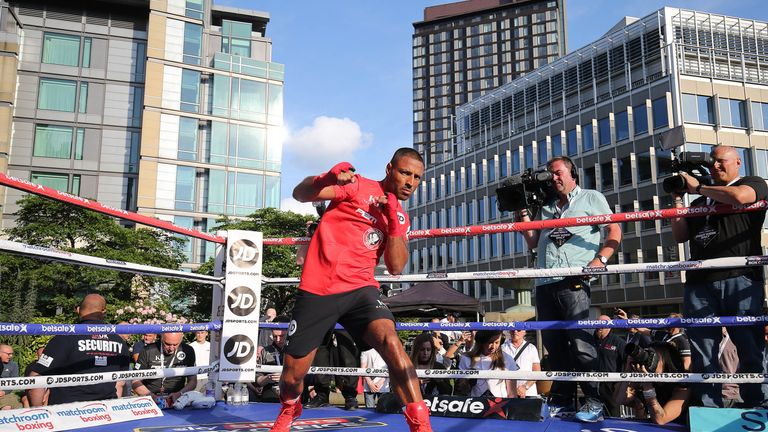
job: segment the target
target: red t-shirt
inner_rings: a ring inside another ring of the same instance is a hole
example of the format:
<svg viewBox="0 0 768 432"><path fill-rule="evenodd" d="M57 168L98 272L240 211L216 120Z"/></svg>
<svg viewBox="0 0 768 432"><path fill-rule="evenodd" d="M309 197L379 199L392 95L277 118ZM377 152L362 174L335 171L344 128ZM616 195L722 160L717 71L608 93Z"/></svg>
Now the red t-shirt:
<svg viewBox="0 0 768 432"><path fill-rule="evenodd" d="M378 203L378 198L385 195L380 183L357 175L357 182L334 187L336 196L323 216L309 245L302 273L299 289L318 295L328 295L346 292L368 286L380 286L374 278L374 269L384 251L387 239L386 233L388 221L382 211L384 206ZM398 201L398 213L403 216L403 223L410 227L409 219Z"/></svg>

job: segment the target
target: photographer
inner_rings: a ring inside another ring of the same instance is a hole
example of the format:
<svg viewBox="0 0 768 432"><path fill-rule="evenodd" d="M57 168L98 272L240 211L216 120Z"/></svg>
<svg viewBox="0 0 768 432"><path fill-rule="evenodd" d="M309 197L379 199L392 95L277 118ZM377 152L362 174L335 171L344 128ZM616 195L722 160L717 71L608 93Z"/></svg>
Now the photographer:
<svg viewBox="0 0 768 432"><path fill-rule="evenodd" d="M604 267L619 245L621 238L621 230L618 224L605 225L605 237L601 247L599 226L578 226L574 227L525 231L523 235L530 249L538 249L538 268L544 269L580 266L587 267ZM542 205L540 212L540 220L607 214L612 212L603 194L594 190L581 189L578 185L577 169L572 160L566 157L555 157L546 164L551 175L554 189L554 197ZM536 279L536 306L538 319L546 321L581 320L589 318L590 294L589 282L581 277L549 277ZM552 369L558 371L596 371L598 366L597 355L592 334L586 329L542 331L543 344L550 356ZM578 420L592 422L602 420L603 411L596 382L582 382L581 387L587 401L577 415ZM566 408L573 406L576 383L572 382L557 381L552 386L550 406ZM528 210L524 209L519 212L523 221L531 221Z"/></svg>
<svg viewBox="0 0 768 432"><path fill-rule="evenodd" d="M653 383L647 380L641 383L623 381L618 383L614 394L614 398L618 404L630 406L634 408L637 418L645 419L648 415L655 424L663 425L679 418L683 423L688 419L686 414L690 392L685 383ZM650 348L643 348L633 343L627 344L626 351L627 361L625 367L625 372L650 373L675 373L683 371L682 360L677 351L671 344L663 342L653 342Z"/></svg>
<svg viewBox="0 0 768 432"><path fill-rule="evenodd" d="M717 316L759 316L765 298L763 268L758 266L721 269L688 270L683 297L683 314L688 318L701 318ZM766 210L744 213L671 219L673 237L679 243L689 241L691 260L762 255L761 232ZM711 150L713 186L702 185L697 178L685 173L679 174L685 182L685 189L672 191L676 208L684 207L682 196L685 193L702 195L690 204L696 206L716 204L747 205L768 198L768 187L762 178L754 176L739 177L739 169L742 162L735 148L727 146L716 146ZM693 352L691 368L694 373L720 373L716 354L722 335L720 327L689 327L688 332ZM729 329L732 341L737 347L741 373L766 373L763 361L762 330L755 326L742 326ZM708 407L723 407L721 386L717 384L697 384L692 387L694 401ZM763 384L742 384L739 389L746 408L757 407L768 403L768 388Z"/></svg>

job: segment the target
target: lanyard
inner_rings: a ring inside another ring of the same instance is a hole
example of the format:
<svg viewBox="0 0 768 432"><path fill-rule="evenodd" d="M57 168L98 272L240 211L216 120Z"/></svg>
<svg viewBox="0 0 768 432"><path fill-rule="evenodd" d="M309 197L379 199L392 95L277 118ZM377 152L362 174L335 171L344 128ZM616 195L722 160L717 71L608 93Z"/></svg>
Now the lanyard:
<svg viewBox="0 0 768 432"><path fill-rule="evenodd" d="M160 359L161 365L164 369L165 367L165 358L163 350L161 344L160 349ZM173 356L172 354L171 360L167 368L172 368L174 364L176 357L176 351L174 351ZM161 379L160 392L160 393L164 393L164 383L166 378L165 376Z"/></svg>

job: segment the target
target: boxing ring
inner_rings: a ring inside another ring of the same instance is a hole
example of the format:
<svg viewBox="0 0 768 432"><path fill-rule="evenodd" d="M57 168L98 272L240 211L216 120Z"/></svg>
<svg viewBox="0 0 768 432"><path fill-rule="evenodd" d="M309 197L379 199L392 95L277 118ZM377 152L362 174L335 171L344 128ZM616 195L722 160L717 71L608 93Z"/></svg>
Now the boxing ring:
<svg viewBox="0 0 768 432"><path fill-rule="evenodd" d="M297 278L269 278L261 275L261 246L306 244L309 238L262 239L261 234L230 232L226 236L209 234L175 226L167 222L128 212L0 174L1 184L150 226L226 245L217 251L217 273L214 277L87 256L8 241L0 241L0 251L46 260L147 275L181 279L211 285L215 293L211 322L194 324L114 325L0 323L0 335L19 334L134 334L212 330L211 344L212 362L207 366L80 375L43 376L0 379L0 388L11 390L47 387L63 387L88 383L165 377L209 373L210 380L218 383L244 381L255 372L280 372L280 366L259 366L247 351L257 339L253 331L254 323L261 329L286 328L286 324L258 323L258 304L247 303L248 295L260 300L261 284L296 284ZM89 418L88 431L267 431L279 411L279 404L255 403L232 406L219 401L213 409L159 410L150 398L134 397L110 401L83 403L73 407L56 406L0 411L0 430L74 430L78 427L60 428L47 420L54 416ZM689 427L676 424L660 426L644 422L607 418L601 422L588 424L565 418L550 418L544 405L539 419L515 420L514 400L497 398L463 398L468 400L454 411L468 410L471 403L479 403L475 418L450 417L451 410L432 409L432 426L435 431L463 430L489 432L515 430L537 431L612 432L685 431ZM674 318L651 318L632 320L590 320L563 322L397 323L397 330L509 330L513 329L546 330L585 328L656 328L702 326L762 325L768 322L768 316L752 317L741 316L700 319ZM746 207L724 205L670 209L540 221L414 231L410 238L487 234L578 225L588 225L763 210L768 204L762 201ZM651 374L551 371L533 372L434 370L418 370L419 377L464 378L471 374L473 378L584 381L626 381L736 383L768 383L768 377L757 374ZM436 276L443 280L505 279L603 274L683 271L693 269L767 265L768 256L722 258L711 260L609 265L603 268L515 269L497 271L445 273ZM306 409L291 430L388 429L395 432L408 430L402 415L378 413L372 410L345 411L334 407ZM386 370L375 369L312 367L310 373L345 375L389 376ZM376 277L381 282L414 282L436 279L435 273ZM715 410L720 414L739 410ZM759 414L768 421L768 411ZM217 386L217 396L221 398L221 387ZM112 413L108 422L104 423L107 413Z"/></svg>

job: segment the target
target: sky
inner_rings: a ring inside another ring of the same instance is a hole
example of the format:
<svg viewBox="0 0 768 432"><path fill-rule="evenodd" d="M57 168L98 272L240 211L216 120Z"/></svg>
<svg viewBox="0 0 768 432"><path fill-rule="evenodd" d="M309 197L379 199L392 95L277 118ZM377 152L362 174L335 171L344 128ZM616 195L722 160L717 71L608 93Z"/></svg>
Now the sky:
<svg viewBox="0 0 768 432"><path fill-rule="evenodd" d="M449 2L429 0L214 0L214 4L267 12L271 16L265 34L273 42L272 61L285 64L284 136L281 189L281 209L314 214L311 204L300 204L291 198L292 188L307 176L321 174L340 161L349 161L361 175L377 180L384 177L386 163L398 147L412 147L412 48L413 22L422 21L425 7ZM768 21L768 11L763 0L707 0L666 2L657 0L566 0L566 34L569 53L599 38L625 16L643 17L665 5L764 21Z"/></svg>

